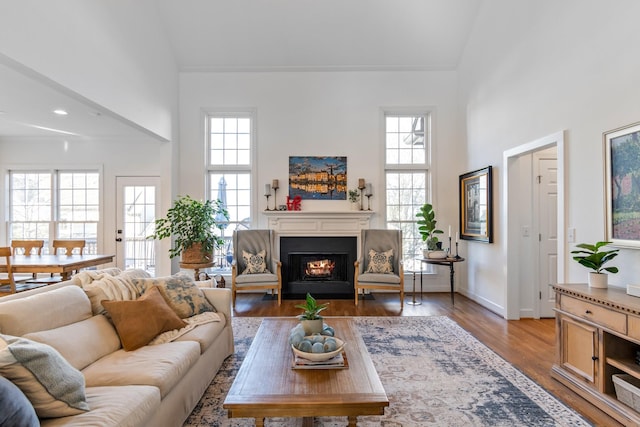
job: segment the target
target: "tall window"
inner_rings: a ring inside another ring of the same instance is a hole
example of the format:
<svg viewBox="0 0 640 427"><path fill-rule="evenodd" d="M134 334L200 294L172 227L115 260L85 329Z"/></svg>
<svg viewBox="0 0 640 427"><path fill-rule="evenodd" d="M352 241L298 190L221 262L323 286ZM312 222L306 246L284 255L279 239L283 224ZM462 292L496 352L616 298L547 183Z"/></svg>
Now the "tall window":
<svg viewBox="0 0 640 427"><path fill-rule="evenodd" d="M88 242L84 253L97 253L97 236L100 208L99 172L92 171L9 171L10 206L9 239L45 239L45 254L53 239L84 239Z"/></svg>
<svg viewBox="0 0 640 427"><path fill-rule="evenodd" d="M254 120L253 114L249 113L235 114L212 114L207 117L208 135L207 143L208 161L208 177L209 197L213 200L219 199L230 215L221 234L225 241L225 246L218 255L218 266L228 267L232 250L232 236L234 230L250 227L252 211L252 183Z"/></svg>
<svg viewBox="0 0 640 427"><path fill-rule="evenodd" d="M406 269L420 268L419 264L413 265L415 257L420 257L423 244L421 237L418 231L416 214L420 207L430 199L429 191L431 178L429 161L430 155L429 115L425 113L413 114L397 114L387 113L385 117L385 147L386 221L388 229L402 229L403 237L403 257Z"/></svg>

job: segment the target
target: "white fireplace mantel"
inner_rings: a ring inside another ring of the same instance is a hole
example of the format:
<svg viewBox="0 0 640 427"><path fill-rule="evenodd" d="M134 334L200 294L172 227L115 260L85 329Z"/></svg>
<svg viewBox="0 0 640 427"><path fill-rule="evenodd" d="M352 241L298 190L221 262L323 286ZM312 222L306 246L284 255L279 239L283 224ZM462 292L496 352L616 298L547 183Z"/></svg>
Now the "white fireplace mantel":
<svg viewBox="0 0 640 427"><path fill-rule="evenodd" d="M374 212L366 210L360 211L321 212L301 211L264 211L263 214L268 218L268 228L274 230L277 236L359 236L362 229L366 229L370 228L370 220Z"/></svg>

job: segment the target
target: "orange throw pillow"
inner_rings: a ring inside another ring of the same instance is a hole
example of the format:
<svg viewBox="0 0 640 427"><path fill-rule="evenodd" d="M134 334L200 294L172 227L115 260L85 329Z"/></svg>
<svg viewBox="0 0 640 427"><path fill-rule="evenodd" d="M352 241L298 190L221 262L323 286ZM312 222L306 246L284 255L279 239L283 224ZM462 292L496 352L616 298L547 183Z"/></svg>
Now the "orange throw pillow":
<svg viewBox="0 0 640 427"><path fill-rule="evenodd" d="M153 286L148 289L146 293L135 301L101 301L104 307L110 315L115 326L125 351L131 351L144 346L161 333L168 331L185 327L187 323L182 320L178 316L165 301L157 287Z"/></svg>

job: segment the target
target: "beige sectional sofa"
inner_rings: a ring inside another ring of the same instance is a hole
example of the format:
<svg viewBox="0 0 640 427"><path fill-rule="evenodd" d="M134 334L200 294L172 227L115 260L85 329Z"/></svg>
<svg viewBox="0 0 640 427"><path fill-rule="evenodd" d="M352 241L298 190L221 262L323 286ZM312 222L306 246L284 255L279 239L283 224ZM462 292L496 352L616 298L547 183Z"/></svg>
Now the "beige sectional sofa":
<svg viewBox="0 0 640 427"><path fill-rule="evenodd" d="M227 289L198 286L210 304L212 304L221 319L199 325L185 334L169 342L144 346L132 351L124 351L117 330L104 314L96 314L95 302L90 299L81 281L76 278L48 287L0 298L0 334L24 338L49 345L59 352L68 363L82 373L89 410L75 415L40 419L41 426L181 426L198 402L225 359L233 353L233 335L231 325L231 292Z"/></svg>

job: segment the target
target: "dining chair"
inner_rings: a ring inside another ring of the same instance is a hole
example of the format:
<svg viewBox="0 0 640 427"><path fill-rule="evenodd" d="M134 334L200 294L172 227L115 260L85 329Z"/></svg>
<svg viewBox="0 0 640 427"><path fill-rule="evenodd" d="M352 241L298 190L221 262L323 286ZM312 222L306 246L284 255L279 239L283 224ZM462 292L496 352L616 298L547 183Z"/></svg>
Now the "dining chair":
<svg viewBox="0 0 640 427"><path fill-rule="evenodd" d="M75 255L82 255L86 246L86 240L82 239L68 240L70 239L54 239L52 243L52 255L64 255L68 256ZM37 278L27 281L27 283L52 284L60 282L63 278L61 276L52 273L49 277ZM75 274L79 271L75 270L72 274Z"/></svg>
<svg viewBox="0 0 640 427"><path fill-rule="evenodd" d="M27 256L36 255L41 255L44 244L44 240L38 239L24 239L20 240L16 239L12 239L10 244L12 255L23 255ZM25 282L32 279L36 279L38 275L34 274L14 274L14 282Z"/></svg>
<svg viewBox="0 0 640 427"><path fill-rule="evenodd" d="M361 247L360 258L354 263L355 271L354 275L355 297L355 305L358 306L359 291L367 289L378 290L392 290L400 293L400 308L403 309L404 299L404 279L402 259L402 230L380 229L364 229L361 233L360 243Z"/></svg>
<svg viewBox="0 0 640 427"><path fill-rule="evenodd" d="M235 308L237 290L271 290L272 295L277 291L278 305L281 304L282 277L281 270L282 264L274 253L274 235L273 230L261 229L235 230L233 236L234 258L232 262L232 303Z"/></svg>
<svg viewBox="0 0 640 427"><path fill-rule="evenodd" d="M0 247L0 258L4 257L7 268L6 278L5 275L0 276L0 296L5 295L12 294L16 292L16 286L13 274L13 270L11 264L12 247Z"/></svg>

